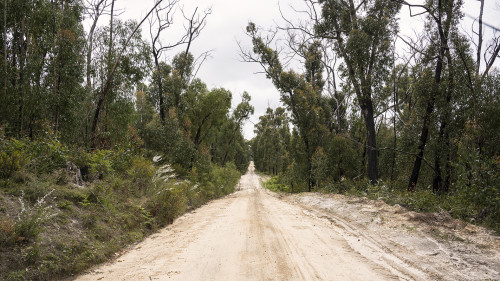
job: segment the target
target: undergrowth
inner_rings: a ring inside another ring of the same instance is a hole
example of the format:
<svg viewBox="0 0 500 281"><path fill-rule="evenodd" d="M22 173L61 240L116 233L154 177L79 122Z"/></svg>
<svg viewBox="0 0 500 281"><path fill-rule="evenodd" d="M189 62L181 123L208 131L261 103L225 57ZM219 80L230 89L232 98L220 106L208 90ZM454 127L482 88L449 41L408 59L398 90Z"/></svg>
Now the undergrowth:
<svg viewBox="0 0 500 281"><path fill-rule="evenodd" d="M138 241L169 223L186 211L196 208L210 200L233 192L240 175L235 166L229 162L224 168L212 164L181 176L170 164L160 161L154 162L150 152L120 149L112 150L98 150L90 152L63 146L56 140L41 141L11 140L2 139L0 146L0 280L52 280L77 274L95 264L108 260L127 245ZM77 184L75 167L82 172L83 183Z"/></svg>

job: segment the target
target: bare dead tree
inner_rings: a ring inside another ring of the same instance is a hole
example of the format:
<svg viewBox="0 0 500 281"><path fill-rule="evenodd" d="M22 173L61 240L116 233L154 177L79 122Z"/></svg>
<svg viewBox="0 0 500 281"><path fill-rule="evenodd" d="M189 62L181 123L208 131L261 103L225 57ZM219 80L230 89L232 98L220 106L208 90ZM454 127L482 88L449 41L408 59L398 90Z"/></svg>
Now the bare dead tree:
<svg viewBox="0 0 500 281"><path fill-rule="evenodd" d="M201 32L205 27L207 23L207 18L212 12L210 7L201 13L198 12L198 8L197 6L191 17L187 17L184 11L182 10L183 15L188 24L185 27L186 32L184 37L183 37L186 43L186 49L184 54L186 60L192 43L198 36L199 36ZM182 69L180 75L184 81L184 69Z"/></svg>
<svg viewBox="0 0 500 281"><path fill-rule="evenodd" d="M175 7L179 0L170 0L166 5L157 7L154 12L154 16L149 19L149 26L153 56L155 65L155 70L157 75L156 80L158 89L159 101L159 111L160 119L164 124L165 120L165 110L163 92L163 84L160 66L160 60L162 52L168 49L170 49L182 44L182 40L170 45L164 46L159 38L163 31L169 28L173 23L173 17L175 13Z"/></svg>
<svg viewBox="0 0 500 281"><path fill-rule="evenodd" d="M155 10L155 16L149 19L150 33L152 47L152 51L155 65L155 69L158 75L156 81L158 89L159 101L160 121L165 122L165 103L163 93L163 83L160 66L161 57L163 52L185 44L187 45L184 55L187 58L191 44L200 34L206 25L207 16L211 14L211 9L205 10L202 16L198 12L198 8L197 6L191 17L187 17L182 8L181 11L186 22L184 27L185 31L183 35L176 41L168 44L163 44L161 37L162 33L170 27L173 23L177 5L180 0L170 0L168 3L162 6L158 6ZM184 67L180 74L184 82ZM206 52L202 57L207 58L210 52Z"/></svg>
<svg viewBox="0 0 500 281"><path fill-rule="evenodd" d="M206 60L212 57L212 54L214 50L212 49L213 50L209 50L202 53L194 60L193 65L195 70L191 76L188 81L188 84L197 77L197 75L201 67Z"/></svg>
<svg viewBox="0 0 500 281"><path fill-rule="evenodd" d="M476 54L475 69L473 72L467 62L463 48L455 46L461 60L466 69L468 87L472 94L473 108L473 117L474 125L477 125L477 96L481 90L482 85L485 78L489 73L499 55L500 49L500 30L494 26L483 21L484 5L484 0L479 0L480 4L479 16L477 18L467 14L466 15L474 20L472 28L472 33L475 35L468 34L467 31L464 31L469 38L472 44L476 46ZM488 42L483 53L484 33L483 27L485 26L492 30L493 34L493 38ZM474 26L477 19L478 25L478 32L474 31ZM484 60L485 68L481 71L481 66Z"/></svg>

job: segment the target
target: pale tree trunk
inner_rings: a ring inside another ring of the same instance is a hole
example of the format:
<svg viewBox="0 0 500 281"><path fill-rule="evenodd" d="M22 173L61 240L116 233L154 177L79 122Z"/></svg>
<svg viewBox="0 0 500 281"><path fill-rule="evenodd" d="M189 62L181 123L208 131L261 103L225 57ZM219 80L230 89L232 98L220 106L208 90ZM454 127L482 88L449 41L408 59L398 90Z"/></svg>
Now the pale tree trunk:
<svg viewBox="0 0 500 281"><path fill-rule="evenodd" d="M483 30L482 32L483 24L483 18L484 4L484 0L479 0L481 3L480 8L479 21L478 19L479 24L478 39L477 49L476 60L476 76L479 76L480 71L481 59L482 44L483 38Z"/></svg>
<svg viewBox="0 0 500 281"><path fill-rule="evenodd" d="M111 77L109 91L112 92L113 90L113 79L110 74L111 74L112 63L113 47L113 41L114 19L114 8L115 0L112 0L111 4L110 19L110 24L109 22L110 29L109 36L108 57L108 63L107 69L108 67L108 72L107 77ZM109 131L108 130L108 104L104 104L103 110L104 110L105 114L103 130L105 132Z"/></svg>
<svg viewBox="0 0 500 281"><path fill-rule="evenodd" d="M92 80L92 57L93 47L94 33L97 26L97 23L99 19L107 5L105 0L100 0L96 5L92 7L93 11L93 16L91 13L91 17L93 17L93 22L88 34L87 44L86 65L86 88L90 97L93 91ZM87 103L87 111L85 129L83 133L84 135L84 139L88 142L88 134L90 118L92 107L90 103ZM89 5L93 5L92 1Z"/></svg>

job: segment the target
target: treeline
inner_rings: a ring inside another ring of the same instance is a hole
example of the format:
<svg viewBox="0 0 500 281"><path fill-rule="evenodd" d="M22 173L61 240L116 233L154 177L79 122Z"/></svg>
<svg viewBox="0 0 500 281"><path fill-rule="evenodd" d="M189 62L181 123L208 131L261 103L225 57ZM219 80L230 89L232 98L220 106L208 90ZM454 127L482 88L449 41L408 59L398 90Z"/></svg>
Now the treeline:
<svg viewBox="0 0 500 281"><path fill-rule="evenodd" d="M232 192L241 174L245 172L249 163L249 148L241 132L243 123L253 112L248 92L242 93L242 101L231 110L232 92L222 88L209 89L195 74L209 54L194 55L190 49L206 24L211 10L180 11L179 1L152 1L149 13L140 21L122 20L113 0L26 0L4 0L0 6L1 51L0 108L0 280L52 280L78 273L94 264L108 259L125 246L142 238L168 223L184 212ZM169 34L175 14L184 21L185 32L175 39ZM143 39L141 29L149 28L151 38ZM84 22L91 25L87 32L84 28ZM175 41L162 42L165 37Z"/></svg>
<svg viewBox="0 0 500 281"><path fill-rule="evenodd" d="M184 171L190 171L201 165L211 162L223 165L232 161L241 171L245 171L248 161L247 148L241 133L241 125L253 111L248 94L244 93L242 103L230 114L232 93L224 89L210 89L194 75L207 54L203 54L196 59L190 51L193 42L203 29L211 10L201 12L196 9L192 15L185 18L186 31L174 42L161 42L172 27L174 11L179 8L177 1L151 3L153 8L141 22L120 19L113 0L75 1L17 1L5 0L1 6L2 20L0 24L4 35L0 38L2 71L0 103L0 127L5 138L27 138L31 140L44 139L49 132L66 145L91 149L112 149L116 147L137 147L149 149L167 155L163 158ZM165 61L166 53L173 50L181 50L171 61ZM148 27L152 37L147 40L141 36L141 28ZM82 26L85 19L92 25L87 33ZM97 24L109 18L108 25Z"/></svg>
<svg viewBox="0 0 500 281"><path fill-rule="evenodd" d="M287 14L282 13L285 24L269 34L250 22L246 30L253 45L251 50L241 50L246 62L258 62L280 93L284 108L269 109L256 126L256 136L251 143L256 169L278 176L277 181L289 191L330 190L344 192L353 189L408 206L425 197L427 207L417 204L420 210L450 210L453 215L490 224L498 229L500 213L500 121L498 113L500 109L500 74L494 64L500 49L500 40L495 32L490 39L483 38L485 29L492 28L482 21L484 1L480 1L479 21L474 24L480 30L471 37L459 28L463 15L461 1L427 1L423 4L413 5L405 1L384 0L354 1L321 0L317 1L305 1L307 19L299 22L290 21ZM416 39L399 34L397 16L402 7L425 18L424 28ZM303 64L300 70L288 70L284 65L292 57ZM395 50L396 39L405 45L407 51ZM399 196L405 200L399 201L391 199Z"/></svg>

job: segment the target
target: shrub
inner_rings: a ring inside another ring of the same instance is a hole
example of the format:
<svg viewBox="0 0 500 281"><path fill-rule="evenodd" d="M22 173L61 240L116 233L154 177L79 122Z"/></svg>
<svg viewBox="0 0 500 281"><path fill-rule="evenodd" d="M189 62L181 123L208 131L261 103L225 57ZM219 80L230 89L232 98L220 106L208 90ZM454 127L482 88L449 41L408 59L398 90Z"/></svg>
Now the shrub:
<svg viewBox="0 0 500 281"><path fill-rule="evenodd" d="M279 183L281 182L278 181L280 181L278 177L272 177L264 183L264 187L272 191L279 192L291 192L291 186Z"/></svg>
<svg viewBox="0 0 500 281"><path fill-rule="evenodd" d="M95 153L91 154L89 161L90 161L90 171L91 175L95 177L102 178L113 171L112 162L112 151L106 150L97 150Z"/></svg>
<svg viewBox="0 0 500 281"><path fill-rule="evenodd" d="M150 214L155 217L156 221L159 225L163 225L165 223L170 223L187 209L186 198L183 193L182 189L172 185L164 184L158 191L156 195L147 208Z"/></svg>
<svg viewBox="0 0 500 281"><path fill-rule="evenodd" d="M155 168L151 161L145 159L141 157L136 157L132 159L132 163L130 167L126 173L130 178L133 185L133 189L141 192L142 193L146 192L151 187L152 183L152 179L155 173Z"/></svg>
<svg viewBox="0 0 500 281"><path fill-rule="evenodd" d="M38 141L31 142L28 148L31 157L30 166L39 174L49 173L56 169L65 167L67 158L69 153L67 147L63 145L56 139L46 139Z"/></svg>
<svg viewBox="0 0 500 281"><path fill-rule="evenodd" d="M26 144L22 141L14 139L8 140L0 139L0 178L4 179L8 178L16 171L20 170L29 162L28 157L24 151Z"/></svg>

